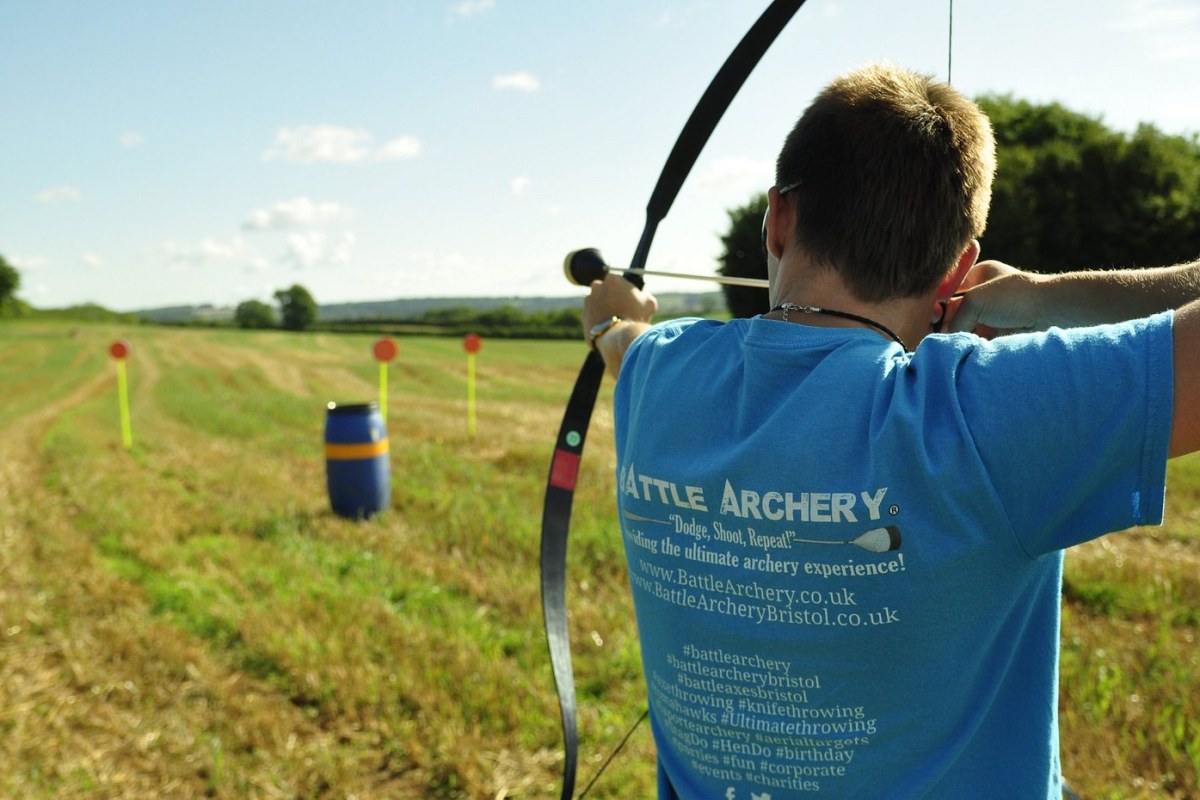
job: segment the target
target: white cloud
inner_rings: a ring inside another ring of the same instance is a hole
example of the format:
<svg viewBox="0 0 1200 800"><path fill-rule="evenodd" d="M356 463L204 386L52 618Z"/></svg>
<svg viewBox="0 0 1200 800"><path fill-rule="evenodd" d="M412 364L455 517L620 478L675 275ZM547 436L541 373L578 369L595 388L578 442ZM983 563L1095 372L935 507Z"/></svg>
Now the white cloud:
<svg viewBox="0 0 1200 800"><path fill-rule="evenodd" d="M326 235L322 232L309 232L301 234L293 234L288 236L288 249L287 258L295 263L297 268L305 268L313 266L321 260L324 254Z"/></svg>
<svg viewBox="0 0 1200 800"><path fill-rule="evenodd" d="M103 266L106 260L101 256L97 254L89 252L81 253L81 259L87 266L95 269Z"/></svg>
<svg viewBox="0 0 1200 800"><path fill-rule="evenodd" d="M517 72L498 75L492 78L491 85L494 89L501 90L511 89L526 92L537 92L540 88L540 82L536 76L526 70Z"/></svg>
<svg viewBox="0 0 1200 800"><path fill-rule="evenodd" d="M367 131L326 124L315 125L301 125L294 128L282 128L278 131L274 142L263 154L263 160L279 160L301 163L329 162L334 163L360 163L370 161L392 160L415 157L420 154L421 144L416 136L403 136L391 140L380 147L375 147L373 136Z"/></svg>
<svg viewBox="0 0 1200 800"><path fill-rule="evenodd" d="M65 202L76 202L82 199L82 193L78 188L68 185L62 185L45 189L35 195L35 200L40 203Z"/></svg>
<svg viewBox="0 0 1200 800"><path fill-rule="evenodd" d="M493 287L463 280L461 276L490 275L496 272L496 264L486 259L481 263L459 251L426 248L396 253L389 261L389 269L375 270L363 280L371 282L377 295L445 296L449 285L452 294L464 293L512 293L513 282L510 274L506 271L503 279L497 279L498 286ZM460 280L447 279L457 275Z"/></svg>
<svg viewBox="0 0 1200 800"><path fill-rule="evenodd" d="M733 156L714 160L706 165L697 175L696 190L702 197L727 193L744 195L759 191L766 191L774 182L774 165L772 161Z"/></svg>
<svg viewBox="0 0 1200 800"><path fill-rule="evenodd" d="M283 160L301 163L324 161L343 163L353 163L365 160L369 153L370 135L364 131L329 125L303 125L296 128L283 128L278 131L274 143L263 155L264 160Z"/></svg>
<svg viewBox="0 0 1200 800"><path fill-rule="evenodd" d="M10 263L20 271L35 271L44 268L49 264L49 260L45 257L32 254L13 253L8 259Z"/></svg>
<svg viewBox="0 0 1200 800"><path fill-rule="evenodd" d="M269 208L257 209L251 212L242 227L248 230L273 230L323 224L345 218L349 213L345 207L333 202L316 202L305 196L299 196L289 200L281 201Z"/></svg>
<svg viewBox="0 0 1200 800"><path fill-rule="evenodd" d="M287 240L287 251L283 259L299 269L321 266L340 266L350 263L351 252L356 242L356 235L349 231L344 231L337 237L330 237L325 231L309 231L290 235Z"/></svg>
<svg viewBox="0 0 1200 800"><path fill-rule="evenodd" d="M1200 6L1192 0L1130 0L1121 15L1108 24L1111 29L1132 34L1138 37L1152 59L1159 62L1193 60L1200 58Z"/></svg>
<svg viewBox="0 0 1200 800"><path fill-rule="evenodd" d="M135 131L126 131L119 134L118 141L123 148L130 149L136 148L142 146L145 142L145 138L142 133Z"/></svg>
<svg viewBox="0 0 1200 800"><path fill-rule="evenodd" d="M451 10L454 17L460 19L468 19L477 15L493 10L495 6L494 0L465 0L454 5Z"/></svg>
<svg viewBox="0 0 1200 800"><path fill-rule="evenodd" d="M187 272L194 268L240 266L248 270L266 270L270 266L268 260L262 256L257 248L249 244L240 236L236 236L226 242L208 237L196 243L183 243L170 240L160 245L159 252L166 259L171 272Z"/></svg>
<svg viewBox="0 0 1200 800"><path fill-rule="evenodd" d="M374 160L399 160L417 157L421 152L422 144L417 137L409 135L393 139L385 143L374 152Z"/></svg>
<svg viewBox="0 0 1200 800"><path fill-rule="evenodd" d="M468 273L468 262L465 256L458 252L435 252L431 250L412 251L406 254L408 262L418 270L421 275L429 277L432 281L444 283L446 275L459 275Z"/></svg>
<svg viewBox="0 0 1200 800"><path fill-rule="evenodd" d="M351 251L356 243L358 237L352 232L348 231L344 231L332 247L331 258L332 263L341 265L349 263L351 256Z"/></svg>
<svg viewBox="0 0 1200 800"><path fill-rule="evenodd" d="M521 195L528 187L531 181L527 176L521 175L512 179L511 184L511 190L513 195Z"/></svg>

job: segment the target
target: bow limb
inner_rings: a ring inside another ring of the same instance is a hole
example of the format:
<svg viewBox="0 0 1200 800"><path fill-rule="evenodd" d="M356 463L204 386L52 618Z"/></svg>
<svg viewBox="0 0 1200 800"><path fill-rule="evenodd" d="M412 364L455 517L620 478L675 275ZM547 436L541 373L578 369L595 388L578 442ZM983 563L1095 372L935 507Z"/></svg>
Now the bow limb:
<svg viewBox="0 0 1200 800"><path fill-rule="evenodd" d="M541 572L544 624L559 702L565 749L563 773L562 799L567 800L573 796L578 747L575 694L566 611L566 566L567 542L573 496L584 441L605 368L602 358L594 351L590 351L579 373L560 427L551 464L544 503L541 545Z"/></svg>
<svg viewBox="0 0 1200 800"><path fill-rule="evenodd" d="M603 360L594 351L589 353L575 383L558 435L550 467L544 503L541 548L541 573L544 622L561 713L565 752L561 798L568 800L573 796L578 756L576 700L570 652L566 607L566 557L571 508L583 446L604 371ZM680 133L647 204L645 225L629 269L643 270L657 226L666 215L697 158L726 109L764 53L805 0L774 0L746 33L711 82ZM639 287L643 286L642 274L627 271L623 277Z"/></svg>

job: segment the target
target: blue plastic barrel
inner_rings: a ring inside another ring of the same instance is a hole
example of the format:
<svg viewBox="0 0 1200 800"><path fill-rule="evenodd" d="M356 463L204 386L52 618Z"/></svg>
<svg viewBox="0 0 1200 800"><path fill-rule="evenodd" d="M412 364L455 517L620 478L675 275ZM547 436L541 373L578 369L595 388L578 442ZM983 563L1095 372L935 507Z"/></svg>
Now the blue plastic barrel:
<svg viewBox="0 0 1200 800"><path fill-rule="evenodd" d="M361 519L387 508L390 499L389 448L386 430L377 402L341 405L329 402L325 429L325 449L328 492L333 512L343 517Z"/></svg>

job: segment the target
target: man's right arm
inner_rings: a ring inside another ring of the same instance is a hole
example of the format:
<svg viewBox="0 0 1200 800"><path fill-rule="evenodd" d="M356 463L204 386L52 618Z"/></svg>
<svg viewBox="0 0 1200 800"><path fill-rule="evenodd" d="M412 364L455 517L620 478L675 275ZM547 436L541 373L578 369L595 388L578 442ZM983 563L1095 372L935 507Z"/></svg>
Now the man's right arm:
<svg viewBox="0 0 1200 800"><path fill-rule="evenodd" d="M1136 270L1074 272L1055 275L1039 275L990 261L978 263L960 287L966 292L949 322L951 331L976 331L988 335L1045 330L1051 327L1075 327L1126 321L1174 309L1174 412L1169 452L1172 457L1200 450L1200 261L1170 267Z"/></svg>

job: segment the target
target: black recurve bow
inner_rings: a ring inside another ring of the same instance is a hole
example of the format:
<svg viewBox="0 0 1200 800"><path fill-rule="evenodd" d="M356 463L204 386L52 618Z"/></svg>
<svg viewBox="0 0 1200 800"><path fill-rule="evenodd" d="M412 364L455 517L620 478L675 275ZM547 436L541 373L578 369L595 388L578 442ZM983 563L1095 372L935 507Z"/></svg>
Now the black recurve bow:
<svg viewBox="0 0 1200 800"><path fill-rule="evenodd" d="M576 702L567 623L565 567L571 508L585 438L606 365L594 350L587 355L568 402L551 461L544 503L541 546L541 573L544 620L553 673L560 705L565 751L561 799L573 798L578 757ZM716 125L754 67L805 0L774 0L739 42L708 86L678 137L647 204L645 226L631 262L630 270L644 269L657 224L665 218L684 181ZM643 284L642 275L629 271L623 276L640 288Z"/></svg>

